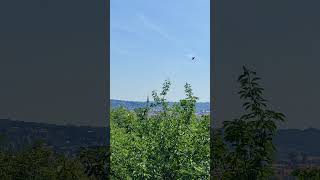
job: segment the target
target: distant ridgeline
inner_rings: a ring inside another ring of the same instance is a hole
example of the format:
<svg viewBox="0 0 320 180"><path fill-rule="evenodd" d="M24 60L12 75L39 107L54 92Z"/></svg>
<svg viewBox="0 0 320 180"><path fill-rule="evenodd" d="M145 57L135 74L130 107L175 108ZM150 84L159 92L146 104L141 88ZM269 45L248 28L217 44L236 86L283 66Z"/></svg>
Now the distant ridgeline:
<svg viewBox="0 0 320 180"><path fill-rule="evenodd" d="M127 108L129 110L133 110L137 108L141 108L146 106L146 102L130 101L117 100L111 99L111 108L117 108L122 106L123 107ZM210 112L210 103L208 102L200 102L196 103L196 113L199 114L209 114ZM173 102L169 102L169 105L173 105L175 103Z"/></svg>
<svg viewBox="0 0 320 180"><path fill-rule="evenodd" d="M0 150L4 149L10 151L17 151L21 150L27 146L32 144L36 141L40 140L44 142L51 147L57 152L63 153L67 155L75 155L81 147L105 146L109 144L109 139L107 136L109 129L102 127L77 126L67 125L58 125L41 123L29 122L18 121L6 119L0 119Z"/></svg>
<svg viewBox="0 0 320 180"><path fill-rule="evenodd" d="M288 160L289 158L289 154L293 153L296 154L300 155L302 154L307 155L308 158L316 158L320 160L320 143L316 140L320 139L320 129L308 128L310 129L281 129L277 130L277 131L273 140L275 146L277 151L276 155L276 159L279 160ZM212 131L217 131L222 129L212 129Z"/></svg>
<svg viewBox="0 0 320 180"><path fill-rule="evenodd" d="M0 119L0 148L9 150L10 151L18 150L35 141L41 139L58 152L66 153L67 155L71 155L77 152L81 147L108 145L109 143L109 138L107 135L109 130L104 127L74 126L67 126L30 122L16 121L5 119ZM314 129L298 130L296 129L278 130L278 131L275 137L274 142L278 152L277 154L279 159L287 159L290 152L304 153L310 156L315 156L320 157L320 143L316 140L320 139L320 129Z"/></svg>

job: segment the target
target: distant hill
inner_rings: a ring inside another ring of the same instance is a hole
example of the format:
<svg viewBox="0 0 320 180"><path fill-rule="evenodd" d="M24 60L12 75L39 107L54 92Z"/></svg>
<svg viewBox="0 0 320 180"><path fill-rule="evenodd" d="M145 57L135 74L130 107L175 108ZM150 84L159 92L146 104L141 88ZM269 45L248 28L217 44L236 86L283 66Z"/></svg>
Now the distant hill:
<svg viewBox="0 0 320 180"><path fill-rule="evenodd" d="M5 142L0 141L0 145L7 144L6 146L11 149L20 149L24 146L31 143L37 139L42 139L44 140L57 151L62 152L72 153L76 152L79 147L84 146L94 146L98 145L109 144L109 137L106 136L109 130L103 127L100 127L56 125L41 123L36 123L10 120L6 119L0 119L0 138L3 134L6 138ZM304 130L290 129L278 130L274 140L275 145L278 151L277 156L280 159L287 159L289 152L302 152L310 156L320 156L320 143L317 143L320 138L320 129L308 129Z"/></svg>
<svg viewBox="0 0 320 180"><path fill-rule="evenodd" d="M52 147L55 151L65 153L71 155L77 152L80 147L98 146L105 145L109 145L109 139L107 135L109 131L109 129L102 127L79 126L67 125L58 125L42 123L29 122L8 120L9 119L0 119L0 148L4 148L10 151L20 150L28 145L30 145L37 140L42 140Z"/></svg>
<svg viewBox="0 0 320 180"><path fill-rule="evenodd" d="M116 108L122 106L130 110L135 110L133 109L138 108L145 107L146 103L146 102L133 101L129 101L119 100L111 99L111 108ZM209 113L210 111L210 103L208 102L200 102L196 103L196 111L198 114ZM169 102L169 105L173 105L175 103L173 102Z"/></svg>
<svg viewBox="0 0 320 180"><path fill-rule="evenodd" d="M320 156L320 143L316 140L320 140L320 129L314 129L310 128L310 129L301 130L297 129L283 129L278 131L274 140L274 142L278 150L278 155L279 155L284 158L288 156L288 152L302 152L312 156Z"/></svg>
<svg viewBox="0 0 320 180"><path fill-rule="evenodd" d="M300 154L302 153L310 157L320 157L320 145L317 140L320 139L320 129L316 129L311 128L303 130L297 129L281 129L277 130L277 131L274 138L273 137L273 142L276 148L276 158L279 160L284 160L288 159L289 155L289 153L293 153ZM213 128L212 130L214 131L218 130Z"/></svg>

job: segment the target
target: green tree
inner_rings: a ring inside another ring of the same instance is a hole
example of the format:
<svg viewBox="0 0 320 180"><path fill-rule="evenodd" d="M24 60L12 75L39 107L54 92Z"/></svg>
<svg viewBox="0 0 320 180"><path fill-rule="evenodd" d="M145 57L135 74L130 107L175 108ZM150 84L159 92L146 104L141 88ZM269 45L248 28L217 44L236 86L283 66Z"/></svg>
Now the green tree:
<svg viewBox="0 0 320 180"><path fill-rule="evenodd" d="M239 76L238 81L240 84L240 91L238 92L242 101L243 99L243 107L246 113L239 118L232 121L224 121L223 126L223 139L219 136L213 138L213 142L214 146L217 146L217 150L214 150L212 158L218 158L213 161L213 166L221 168L216 170L224 173L221 176L225 179L241 179L245 180L250 179L266 179L272 175L273 171L271 167L275 151L275 148L272 141L273 138L277 129L276 122L279 121L284 121L284 116L283 114L269 109L266 103L267 102L262 95L264 89L258 84L260 78L256 76L256 72L250 70L243 66L243 73ZM224 165L222 171L220 164ZM212 176L217 178L217 174ZM226 145L229 148L225 149Z"/></svg>
<svg viewBox="0 0 320 180"><path fill-rule="evenodd" d="M195 104L198 98L194 96L190 85L186 83L185 88L186 98L175 104L170 106L166 99L171 84L168 80L164 82L162 90L159 94L155 91L152 92L154 102L144 108L138 109L134 111L129 111L122 108L111 110L111 150L112 154L111 159L111 169L112 177L116 179L207 179L209 176L209 123L210 119L208 115L202 116L196 116L195 111ZM155 109L160 111L154 112Z"/></svg>

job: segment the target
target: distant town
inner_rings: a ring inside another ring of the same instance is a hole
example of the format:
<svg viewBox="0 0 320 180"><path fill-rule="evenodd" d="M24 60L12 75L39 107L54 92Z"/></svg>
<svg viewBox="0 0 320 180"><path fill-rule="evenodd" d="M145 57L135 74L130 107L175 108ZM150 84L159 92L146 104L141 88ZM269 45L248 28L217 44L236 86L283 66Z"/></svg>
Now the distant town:
<svg viewBox="0 0 320 180"><path fill-rule="evenodd" d="M146 106L147 102L129 101L119 100L111 99L110 104L111 102L111 108L124 107L130 110L133 110L137 108L141 108ZM210 103L208 102L200 102L196 103L196 114L199 115L209 114L210 112ZM173 105L175 103L173 102L169 102L169 105ZM156 109L155 111L157 111Z"/></svg>

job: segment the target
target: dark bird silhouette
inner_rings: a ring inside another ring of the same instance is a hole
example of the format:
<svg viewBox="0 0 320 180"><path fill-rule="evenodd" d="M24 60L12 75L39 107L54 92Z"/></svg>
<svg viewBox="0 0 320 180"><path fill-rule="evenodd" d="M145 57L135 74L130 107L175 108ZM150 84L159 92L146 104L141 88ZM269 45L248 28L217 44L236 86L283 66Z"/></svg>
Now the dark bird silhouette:
<svg viewBox="0 0 320 180"><path fill-rule="evenodd" d="M196 57L192 57L192 60L196 59L194 58Z"/></svg>

